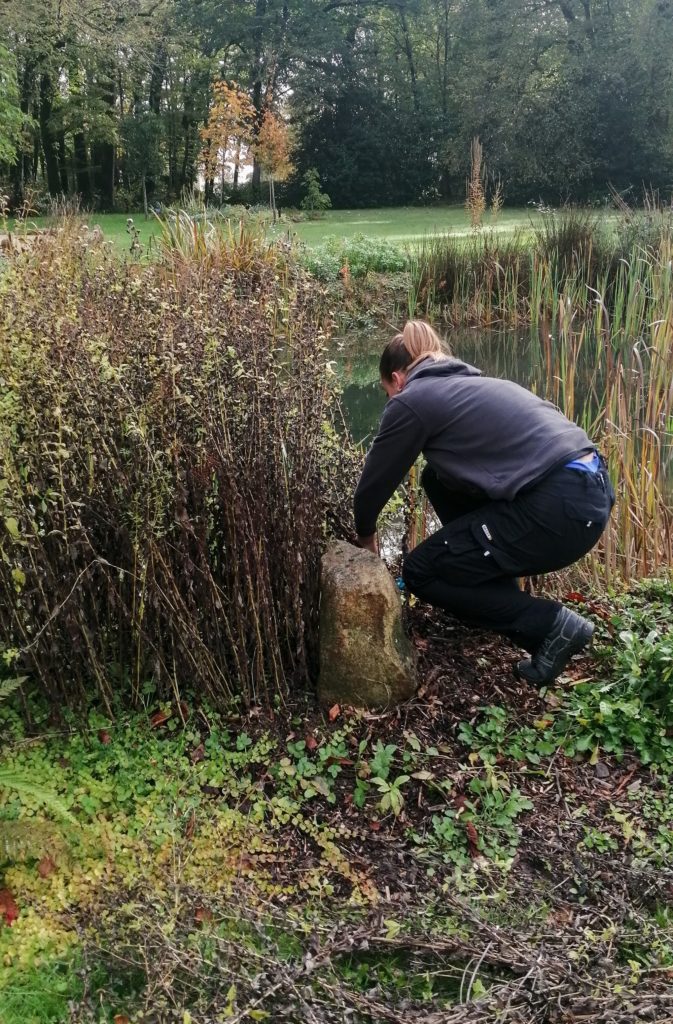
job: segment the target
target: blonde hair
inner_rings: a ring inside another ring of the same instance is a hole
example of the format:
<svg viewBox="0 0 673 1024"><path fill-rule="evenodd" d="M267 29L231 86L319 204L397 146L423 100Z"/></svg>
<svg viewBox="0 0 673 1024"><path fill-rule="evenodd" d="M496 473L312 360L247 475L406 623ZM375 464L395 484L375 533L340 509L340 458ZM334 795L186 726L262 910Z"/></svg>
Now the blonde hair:
<svg viewBox="0 0 673 1024"><path fill-rule="evenodd" d="M448 353L442 340L436 332L427 322L420 320L409 320L405 325L402 333L403 345L413 359L407 370L411 368L427 356L437 360L444 358Z"/></svg>
<svg viewBox="0 0 673 1024"><path fill-rule="evenodd" d="M383 379L390 380L393 372L402 370L407 372L424 359L429 358L440 360L450 355L450 350L435 331L427 322L420 320L409 320L401 333L395 335L385 348L380 361L380 374Z"/></svg>

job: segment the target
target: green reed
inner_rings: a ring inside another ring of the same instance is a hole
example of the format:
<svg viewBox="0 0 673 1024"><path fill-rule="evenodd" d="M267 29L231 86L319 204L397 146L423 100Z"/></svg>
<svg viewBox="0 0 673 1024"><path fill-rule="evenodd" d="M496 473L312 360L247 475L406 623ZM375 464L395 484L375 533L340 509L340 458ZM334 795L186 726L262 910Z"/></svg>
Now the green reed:
<svg viewBox="0 0 673 1024"><path fill-rule="evenodd" d="M655 573L673 564L671 542L673 503L673 465L667 456L673 406L673 301L671 295L671 246L665 244L658 254L638 254L635 259L621 263L613 283L611 308L597 290L589 310L578 310L567 295L560 301L556 337L546 339L546 373L549 395L570 418L578 417L605 452L617 493L617 506L606 535L593 560L594 573L599 569L606 575L628 578ZM575 400L575 384L581 378L585 390L583 409L579 409Z"/></svg>
<svg viewBox="0 0 673 1024"><path fill-rule="evenodd" d="M673 220L669 211L629 213L607 223L588 212L571 210L545 216L527 235L520 233L506 239L484 233L465 241L449 236L424 241L411 271L415 313L441 318L452 327L529 328L536 343L544 394L573 419L579 419L605 451L618 494L617 506L605 537L589 563L594 577L632 577L656 572L673 563L671 528L673 516L673 462L670 443L673 420Z"/></svg>

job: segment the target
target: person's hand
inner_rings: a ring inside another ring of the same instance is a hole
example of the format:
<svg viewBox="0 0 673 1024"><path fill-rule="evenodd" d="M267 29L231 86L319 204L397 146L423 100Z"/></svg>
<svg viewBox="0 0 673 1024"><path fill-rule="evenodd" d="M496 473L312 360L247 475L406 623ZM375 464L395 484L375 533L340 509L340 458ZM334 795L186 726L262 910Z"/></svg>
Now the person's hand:
<svg viewBox="0 0 673 1024"><path fill-rule="evenodd" d="M357 536L357 542L359 547L369 550L376 555L379 554L377 534L375 533L368 537Z"/></svg>

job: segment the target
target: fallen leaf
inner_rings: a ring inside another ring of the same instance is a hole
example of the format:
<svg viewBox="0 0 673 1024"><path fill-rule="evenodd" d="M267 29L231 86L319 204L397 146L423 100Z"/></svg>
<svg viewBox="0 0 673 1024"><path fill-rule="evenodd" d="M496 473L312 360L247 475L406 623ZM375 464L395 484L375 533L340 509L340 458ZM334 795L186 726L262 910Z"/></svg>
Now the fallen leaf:
<svg viewBox="0 0 673 1024"><path fill-rule="evenodd" d="M200 906L195 909L194 918L195 922L200 925L202 924L211 922L213 918L213 912L208 908Z"/></svg>
<svg viewBox="0 0 673 1024"><path fill-rule="evenodd" d="M565 596L565 600L575 602L584 603L586 599L584 595L577 591L569 591Z"/></svg>
<svg viewBox="0 0 673 1024"><path fill-rule="evenodd" d="M381 828L381 823L375 820L371 820L369 823L370 831L378 832Z"/></svg>
<svg viewBox="0 0 673 1024"><path fill-rule="evenodd" d="M310 784L317 792L325 797L329 797L330 793L330 789L326 780L320 776L311 777Z"/></svg>
<svg viewBox="0 0 673 1024"><path fill-rule="evenodd" d="M110 744L111 740L111 736L109 732L105 729L101 729L98 733L98 738L100 743L104 745Z"/></svg>
<svg viewBox="0 0 673 1024"><path fill-rule="evenodd" d="M610 620L611 612L607 608L595 601L591 601L587 603L587 607L591 612L593 614L605 620Z"/></svg>
<svg viewBox="0 0 673 1024"><path fill-rule="evenodd" d="M113 1017L113 1024L130 1024L130 1018L124 1014L118 1014Z"/></svg>
<svg viewBox="0 0 673 1024"><path fill-rule="evenodd" d="M10 927L19 915L19 909L11 893L8 889L5 888L0 891L0 920L4 920L4 923Z"/></svg>
<svg viewBox="0 0 673 1024"><path fill-rule="evenodd" d="M432 772L424 770L415 772L410 776L414 779L422 781L426 781L434 778L434 774Z"/></svg>
<svg viewBox="0 0 673 1024"><path fill-rule="evenodd" d="M305 741L307 750L312 751L316 749L318 745L318 743L314 736L307 736Z"/></svg>
<svg viewBox="0 0 673 1024"><path fill-rule="evenodd" d="M194 764L198 763L206 758L206 754L205 747L203 743L201 743L195 748L191 751L190 756L190 761Z"/></svg>
<svg viewBox="0 0 673 1024"><path fill-rule="evenodd" d="M339 704L335 704L329 709L328 716L330 722L334 722L341 712L341 709Z"/></svg>
<svg viewBox="0 0 673 1024"><path fill-rule="evenodd" d="M465 824L465 829L470 849L470 855L474 857L478 855L478 835L474 822L468 821Z"/></svg>
<svg viewBox="0 0 673 1024"><path fill-rule="evenodd" d="M185 828L184 837L185 839L190 840L193 836L195 832L196 824L196 813L192 810L190 814Z"/></svg>
<svg viewBox="0 0 673 1024"><path fill-rule="evenodd" d="M45 855L40 861L37 868L38 874L43 878L48 878L56 869L56 865L52 858L48 855Z"/></svg>
<svg viewBox="0 0 673 1024"><path fill-rule="evenodd" d="M172 711L157 710L150 718L150 724L152 728L157 728L165 724L172 716Z"/></svg>

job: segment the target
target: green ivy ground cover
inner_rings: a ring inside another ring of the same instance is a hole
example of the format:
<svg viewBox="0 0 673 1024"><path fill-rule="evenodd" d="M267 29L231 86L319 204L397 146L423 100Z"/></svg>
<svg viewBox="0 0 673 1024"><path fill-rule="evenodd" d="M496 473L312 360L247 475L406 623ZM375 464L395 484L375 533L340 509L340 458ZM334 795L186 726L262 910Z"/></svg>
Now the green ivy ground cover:
<svg viewBox="0 0 673 1024"><path fill-rule="evenodd" d="M592 608L601 633L595 657L576 664L556 689L538 694L515 683L510 673L511 647L414 609L410 620L423 680L417 700L389 713L364 713L336 707L322 713L311 705L217 717L193 701L157 707L148 691L146 709L110 720L91 709L85 723L49 726L35 709L35 736L28 733L7 701L1 707L4 768L56 793L75 823L44 813L37 798L5 788L0 799L0 1016L1 1024L110 1021L312 1020L494 1021L505 1006L522 1021L573 1019L602 1022L618 1009L634 1021L660 1020L673 965L673 849L670 675L673 620L670 585L664 580Z"/></svg>

